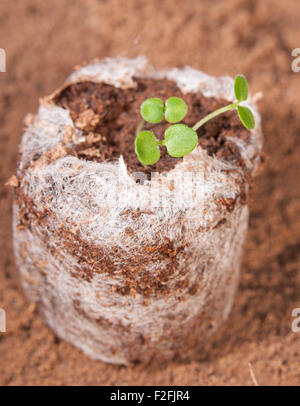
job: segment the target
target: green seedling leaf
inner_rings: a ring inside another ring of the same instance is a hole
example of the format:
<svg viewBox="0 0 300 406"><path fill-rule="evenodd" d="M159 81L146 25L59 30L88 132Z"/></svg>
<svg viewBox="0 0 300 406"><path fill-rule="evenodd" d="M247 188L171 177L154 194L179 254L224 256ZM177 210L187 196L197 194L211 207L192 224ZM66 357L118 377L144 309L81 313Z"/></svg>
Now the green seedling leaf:
<svg viewBox="0 0 300 406"><path fill-rule="evenodd" d="M163 120L164 111L164 107L163 102L161 99L157 98L148 98L141 104L140 111L141 115L145 121L149 122L150 123L158 123Z"/></svg>
<svg viewBox="0 0 300 406"><path fill-rule="evenodd" d="M141 131L145 121L155 124L161 122L165 116L166 121L173 124L179 122L186 116L188 108L184 100L177 97L171 97L166 100L165 107L162 100L158 98L149 98L142 103L140 110L143 119L136 128L135 150L140 162L145 165L150 165L156 163L160 157L160 153L159 146L166 146L168 154L173 157L182 157L194 150L198 143L197 130L211 120L223 113L237 109L240 120L245 127L250 130L255 127L255 120L252 111L248 108L239 104L248 99L248 84L246 78L241 75L237 75L234 82L234 91L237 101L233 102L210 113L206 116L202 118L191 128L184 124L176 124L169 127L165 132L165 140L157 140L153 132L149 131Z"/></svg>
<svg viewBox="0 0 300 406"><path fill-rule="evenodd" d="M248 97L248 85L247 81L245 77L241 75L237 75L234 82L234 91L236 99L241 102L242 101L246 100Z"/></svg>
<svg viewBox="0 0 300 406"><path fill-rule="evenodd" d="M157 142L156 138L153 132L149 131L141 131L137 136L135 140L135 151L137 155L140 162L144 165L150 165L155 164L159 160L160 156L160 151Z"/></svg>
<svg viewBox="0 0 300 406"><path fill-rule="evenodd" d="M198 142L197 132L191 128L183 124L176 124L169 127L165 132L165 138L163 142L167 149L169 155L173 157L182 157L187 154L194 150Z"/></svg>
<svg viewBox="0 0 300 406"><path fill-rule="evenodd" d="M246 128L249 129L249 130L254 128L255 126L255 120L253 114L249 108L242 106L238 106L237 108L238 110L238 114L241 121Z"/></svg>
<svg viewBox="0 0 300 406"><path fill-rule="evenodd" d="M180 98L176 97L171 97L169 98L168 98L165 104L165 119L170 123L175 123L180 121L186 116L188 109L188 107L184 100Z"/></svg>

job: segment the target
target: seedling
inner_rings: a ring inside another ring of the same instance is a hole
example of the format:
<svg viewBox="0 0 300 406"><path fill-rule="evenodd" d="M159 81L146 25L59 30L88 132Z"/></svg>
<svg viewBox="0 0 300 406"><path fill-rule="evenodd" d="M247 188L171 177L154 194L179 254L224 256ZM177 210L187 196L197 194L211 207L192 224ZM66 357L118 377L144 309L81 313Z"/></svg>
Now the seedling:
<svg viewBox="0 0 300 406"><path fill-rule="evenodd" d="M158 98L150 98L141 103L140 112L143 119L136 130L135 151L140 162L144 165L151 165L156 163L160 157L160 146L165 146L169 155L173 157L182 157L193 151L196 147L198 142L197 130L207 122L221 114L231 110L237 109L239 117L243 125L249 130L255 128L255 122L254 117L250 109L239 104L248 99L248 84L246 78L241 75L235 77L234 86L234 91L237 101L219 109L209 114L200 120L191 128L184 124L175 124L183 120L187 113L188 109L187 104L181 98L175 97L168 98L164 104L162 100ZM152 131L141 131L145 121L154 124L161 122L164 118L167 122L172 124L165 131L163 140L159 140Z"/></svg>

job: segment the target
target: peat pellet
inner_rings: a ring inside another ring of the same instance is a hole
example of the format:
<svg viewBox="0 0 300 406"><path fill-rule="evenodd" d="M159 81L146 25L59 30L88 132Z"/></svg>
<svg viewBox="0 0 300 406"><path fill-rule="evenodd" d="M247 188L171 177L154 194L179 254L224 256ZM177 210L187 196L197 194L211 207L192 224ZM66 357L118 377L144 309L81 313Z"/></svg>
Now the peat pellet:
<svg viewBox="0 0 300 406"><path fill-rule="evenodd" d="M231 308L238 282L242 249L248 225L248 199L254 177L260 164L263 138L260 127L260 117L250 96L248 103L255 115L256 127L250 132L242 126L235 112L229 112L208 123L198 131L199 143L195 150L183 158L171 158L164 150L157 164L145 167L140 164L134 151L135 130L140 121L139 106L147 97L158 97L164 100L172 96L182 97L188 105L188 113L183 122L190 126L203 116L233 100L233 80L227 77L215 78L189 67L156 72L144 57L134 59L110 58L79 68L68 78L63 87L41 101L37 115L26 118L26 128L21 141L19 165L15 184L14 215L14 248L23 286L28 298L36 303L42 317L57 335L81 349L92 358L115 364L125 364L193 357L227 317ZM155 130L160 139L169 124L163 122L159 124L146 124L144 129Z"/></svg>

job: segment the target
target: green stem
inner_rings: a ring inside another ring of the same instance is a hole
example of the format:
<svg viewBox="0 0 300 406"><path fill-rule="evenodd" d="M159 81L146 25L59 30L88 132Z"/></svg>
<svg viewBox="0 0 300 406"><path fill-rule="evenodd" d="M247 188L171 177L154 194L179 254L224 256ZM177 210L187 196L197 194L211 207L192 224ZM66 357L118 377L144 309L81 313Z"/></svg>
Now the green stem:
<svg viewBox="0 0 300 406"><path fill-rule="evenodd" d="M144 124L144 120L141 120L141 121L138 125L136 129L136 137L137 137L142 128Z"/></svg>
<svg viewBox="0 0 300 406"><path fill-rule="evenodd" d="M195 131L197 130L207 122L212 119L221 114L227 111L233 110L234 109L238 106L239 102L235 102L235 103L228 105L217 110L209 114L205 117L199 121L192 127Z"/></svg>

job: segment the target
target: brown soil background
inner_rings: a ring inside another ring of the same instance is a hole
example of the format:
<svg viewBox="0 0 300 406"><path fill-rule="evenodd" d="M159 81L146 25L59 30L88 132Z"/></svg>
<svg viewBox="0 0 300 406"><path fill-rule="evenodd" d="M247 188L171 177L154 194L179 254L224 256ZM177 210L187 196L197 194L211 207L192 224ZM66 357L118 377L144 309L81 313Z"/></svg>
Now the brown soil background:
<svg viewBox="0 0 300 406"><path fill-rule="evenodd" d="M2 0L0 4L0 46L7 52L7 73L0 73L1 192L0 197L1 226L0 283L0 307L7 311L7 333L0 334L0 385L105 385L189 384L194 385L253 385L247 364L250 362L259 385L298 385L300 381L300 334L291 332L292 310L300 305L300 75L291 71L291 50L300 47L300 0L266 0L188 1L160 0L139 1L53 0L47 3L36 0ZM113 56L134 56L145 53L157 67L182 66L187 64L215 75L244 73L250 81L251 92L262 91L264 96L259 105L262 114L265 137L265 151L270 159L264 171L256 180L255 198L251 205L250 227L246 244L240 285L233 310L228 321L200 354L190 363L171 363L161 366L136 366L131 368L112 366L89 360L83 353L57 338L41 321L34 308L22 295L12 251L11 222L11 192L3 185L15 170L18 149L25 113L36 111L39 97L48 94L60 85L75 65L96 57Z"/></svg>

